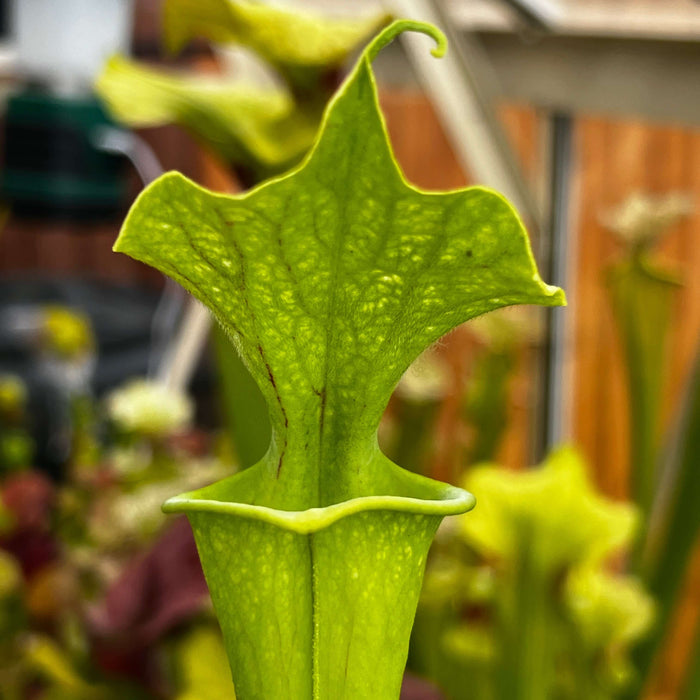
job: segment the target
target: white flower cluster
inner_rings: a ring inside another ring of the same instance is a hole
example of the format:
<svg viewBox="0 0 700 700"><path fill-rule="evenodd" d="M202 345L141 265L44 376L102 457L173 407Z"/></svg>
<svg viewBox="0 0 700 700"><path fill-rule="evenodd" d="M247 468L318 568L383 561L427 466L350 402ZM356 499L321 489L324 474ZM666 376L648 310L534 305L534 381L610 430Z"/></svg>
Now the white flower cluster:
<svg viewBox="0 0 700 700"><path fill-rule="evenodd" d="M632 244L642 244L655 241L666 229L692 213L693 209L692 199L687 195L680 193L670 193L659 196L650 196L639 193L634 193L618 206L603 217L603 224L623 240Z"/></svg>
<svg viewBox="0 0 700 700"><path fill-rule="evenodd" d="M109 418L123 431L151 437L163 437L174 433L185 428L190 424L193 414L193 406L191 401L184 393L170 389L158 383L142 379L136 379L110 393L105 401Z"/></svg>

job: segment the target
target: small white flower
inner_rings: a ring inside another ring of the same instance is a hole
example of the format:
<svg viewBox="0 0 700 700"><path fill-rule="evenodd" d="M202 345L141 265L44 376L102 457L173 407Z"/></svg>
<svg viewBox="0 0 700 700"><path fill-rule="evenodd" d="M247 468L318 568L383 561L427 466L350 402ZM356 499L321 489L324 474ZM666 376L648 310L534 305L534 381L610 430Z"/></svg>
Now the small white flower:
<svg viewBox="0 0 700 700"><path fill-rule="evenodd" d="M143 379L136 379L110 393L106 400L107 413L119 428L125 431L146 436L161 437L169 435L185 428L190 424L193 414L193 406L191 401L184 393L170 389L160 384Z"/></svg>
<svg viewBox="0 0 700 700"><path fill-rule="evenodd" d="M602 222L606 227L625 241L632 244L642 244L655 241L665 230L677 222L692 213L693 209L692 199L687 195L680 193L670 193L659 196L650 196L639 193L635 193L630 196L617 207L602 217Z"/></svg>

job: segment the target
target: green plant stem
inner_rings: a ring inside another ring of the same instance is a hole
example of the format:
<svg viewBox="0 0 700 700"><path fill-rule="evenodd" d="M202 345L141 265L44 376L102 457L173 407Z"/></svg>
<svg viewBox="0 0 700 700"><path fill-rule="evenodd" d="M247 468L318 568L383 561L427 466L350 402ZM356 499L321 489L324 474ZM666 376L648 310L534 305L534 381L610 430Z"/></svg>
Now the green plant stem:
<svg viewBox="0 0 700 700"><path fill-rule="evenodd" d="M670 458L663 467L675 477L667 488L670 495L669 501L659 507L664 510L655 521L646 553L645 566L642 572L649 588L657 601L657 617L653 632L637 649L634 654L635 665L640 675L640 684L649 676L655 659L665 639L670 618L677 604L685 574L700 533L700 512L697 495L700 491L700 470L697 465L700 452L700 353L699 349L688 386L682 413L670 451Z"/></svg>
<svg viewBox="0 0 700 700"><path fill-rule="evenodd" d="M468 451L466 464L474 464L494 460L508 423L508 384L514 368L515 360L513 347L501 351L488 350L477 360L474 371L474 378L465 403L464 411L475 431L474 440Z"/></svg>
<svg viewBox="0 0 700 700"><path fill-rule="evenodd" d="M678 282L650 261L646 249L638 248L631 251L629 258L610 269L609 286L615 314L620 331L624 351L629 396L631 455L630 485L633 499L642 511L642 522L632 556L632 570L639 569L645 534L657 486L657 468L659 460L660 413L666 358L666 347L674 292L678 289Z"/></svg>
<svg viewBox="0 0 700 700"><path fill-rule="evenodd" d="M515 585L503 587L504 597L500 604L504 643L502 664L495 682L501 688L498 697L513 700L549 700L552 690L551 646L554 633L551 604L551 589L548 579L529 553L527 546L521 546L512 574L515 578ZM529 538L523 537L523 543Z"/></svg>
<svg viewBox="0 0 700 700"><path fill-rule="evenodd" d="M264 454L270 441L270 424L267 407L261 392L221 327L217 325L213 328L212 336L220 382L220 392L223 416L241 468L249 467L258 461Z"/></svg>
<svg viewBox="0 0 700 700"><path fill-rule="evenodd" d="M416 473L426 473L426 458L429 453L432 435L432 431L438 411L438 403L434 401L415 402L401 400L398 407L397 414L399 425L397 429L397 437L391 457L398 464Z"/></svg>

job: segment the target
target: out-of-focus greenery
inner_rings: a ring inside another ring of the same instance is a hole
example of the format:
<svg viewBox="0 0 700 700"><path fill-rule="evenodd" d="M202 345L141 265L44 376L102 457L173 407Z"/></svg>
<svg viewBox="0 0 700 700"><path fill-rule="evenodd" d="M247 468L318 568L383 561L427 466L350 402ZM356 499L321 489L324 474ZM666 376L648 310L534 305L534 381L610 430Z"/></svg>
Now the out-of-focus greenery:
<svg viewBox="0 0 700 700"><path fill-rule="evenodd" d="M95 343L90 322L85 316L76 310L61 306L46 306L42 311L43 325L42 323L41 341L45 351L66 359L72 359L79 358L93 351Z"/></svg>
<svg viewBox="0 0 700 700"><path fill-rule="evenodd" d="M43 700L110 700L154 697L136 678L110 677L89 654L94 625L89 619L130 564L150 549L169 524L160 507L167 496L178 490L197 487L219 478L231 469L212 456L194 455L177 444L178 436L189 432L193 405L187 397L143 380L136 380L110 394L102 411L89 395L79 396L81 408L92 420L74 423L71 462L63 483L56 487L31 468L31 462L22 462L23 474L11 469L0 472L0 542L17 550L28 571L8 552L0 548L0 694L3 700L24 700L30 695ZM8 424L25 430L25 388L15 377L0 381L0 415L4 438ZM72 468L85 457L86 430L91 441L96 421L105 423L99 434L111 436L110 443L97 443L95 460L89 469ZM60 362L73 362L90 343L60 343ZM92 333L65 333L57 322L56 335L62 338L89 338ZM73 313L52 313L53 320L65 321L73 328ZM53 344L41 348L51 362Z"/></svg>
<svg viewBox="0 0 700 700"><path fill-rule="evenodd" d="M45 683L44 697L48 700L116 700L119 696L117 689L106 684L94 683L83 675L77 665L64 648L49 637L36 635L29 638L24 646L24 661L27 674Z"/></svg>
<svg viewBox="0 0 700 700"><path fill-rule="evenodd" d="M60 461L67 459L71 454L71 469L89 470L94 466L98 452L97 439L92 430L95 423L95 417L92 412L92 394L91 383L96 361L96 344L91 325L87 316L75 308L58 305L47 305L40 309L38 326L35 339L36 351L35 358L42 381L46 382L56 394L54 412L59 416L52 439L53 447Z"/></svg>
<svg viewBox="0 0 700 700"><path fill-rule="evenodd" d="M659 488L640 569L643 578L658 601L659 614L653 633L635 653L635 663L645 681L650 677L667 636L673 613L682 601L683 585L700 537L700 509L697 504L700 491L700 471L697 466L700 453L700 347L687 385L683 405L672 431L672 435L662 461L663 475ZM697 651L689 666L690 674L694 673L694 664L699 662ZM696 634L700 638L700 627Z"/></svg>
<svg viewBox="0 0 700 700"><path fill-rule="evenodd" d="M27 389L21 378L15 375L0 375L0 476L5 473L22 470L30 466L33 458L35 447L27 425L28 420L27 411Z"/></svg>
<svg viewBox="0 0 700 700"><path fill-rule="evenodd" d="M333 75L353 52L389 19L383 14L360 19L330 19L239 0L168 0L164 6L165 44L172 51L177 51L192 37L201 37L219 44L246 46L284 80L276 85L257 86L249 80L223 77L181 76L145 66L119 56L111 57L96 84L96 89L115 118L128 126L137 127L176 123L190 131L226 162L238 168L248 183L253 184L286 170L300 160L312 144L326 104L336 84Z"/></svg>
<svg viewBox="0 0 700 700"><path fill-rule="evenodd" d="M693 209L693 202L689 196L681 193L673 193L656 196L646 195L638 192L632 194L618 206L603 216L603 224L631 249L646 248L655 244L671 226L690 214Z"/></svg>
<svg viewBox="0 0 700 700"><path fill-rule="evenodd" d="M509 383L516 365L519 344L525 337L518 324L508 315L496 313L476 319L471 328L482 344L482 350L477 354L471 373L471 380L464 399L464 416L471 428L472 438L464 462L469 465L494 460L508 424Z"/></svg>
<svg viewBox="0 0 700 700"><path fill-rule="evenodd" d="M325 75L341 67L351 54L390 20L389 15L377 14L362 18L325 17L287 8L241 0L166 0L164 8L164 32L166 47L172 52L178 52L191 38L200 37L221 44L234 44L247 47L278 71L296 94L328 88L322 84Z"/></svg>
<svg viewBox="0 0 700 700"><path fill-rule="evenodd" d="M62 519L69 528L80 522L83 528L76 532L63 531L75 543L81 565L97 564L94 571L115 570L114 561L106 568L107 558L120 562L151 541L162 529L167 521L160 507L174 489L186 489L209 483L230 472L230 465L225 466L213 456L192 456L173 447L172 438L190 429L194 408L190 399L180 391L167 388L154 381L137 378L112 391L104 400L105 414L113 429L115 443L103 452L109 471L109 479L102 479L102 486L95 492L95 479L99 479L99 472L62 490Z"/></svg>
<svg viewBox="0 0 700 700"><path fill-rule="evenodd" d="M569 568L574 562L599 563L603 558L627 545L631 540L637 520L635 512L629 504L612 502L598 495L591 486L582 458L573 449L559 449L539 468L520 472L503 470L488 466L475 469L467 476L465 483L481 494L479 511L471 518L460 519L462 537L477 551L488 557L497 557L504 561L514 561L524 548L538 570L547 575ZM523 548L523 538L528 546Z"/></svg>
<svg viewBox="0 0 700 700"><path fill-rule="evenodd" d="M149 127L172 123L180 124L227 162L249 169L257 180L284 170L300 160L310 145L316 132L325 101L325 95L319 100L306 100L303 105L297 104L288 92L280 88L260 87L223 77L197 77L166 72L162 69L150 68L122 56L114 56L108 61L96 87L114 117L119 121L133 127Z"/></svg>
<svg viewBox="0 0 700 700"><path fill-rule="evenodd" d="M515 472L490 465L473 468L463 484L477 495L478 505L470 517L463 517L441 532L428 568L412 643L411 664L417 670L438 681L452 699L571 698L617 698L630 678L629 650L648 630L653 618L653 602L635 579L613 572L609 559L631 544L637 519L633 506L607 500L595 492L588 479L584 462L574 450L562 447L535 471Z"/></svg>
<svg viewBox="0 0 700 700"><path fill-rule="evenodd" d="M638 580L630 576L616 575L594 567L584 565L572 571L565 584L564 600L567 612L573 622L580 656L573 662L580 670L570 686L571 697L603 697L596 694L595 689L601 686L613 697L629 684L635 673L629 657L630 649L647 635L653 621L654 609L652 599ZM593 681L579 688L577 684L589 678Z"/></svg>
<svg viewBox="0 0 700 700"><path fill-rule="evenodd" d="M0 501L0 536L6 534L11 528L14 523L14 520L10 512L1 499Z"/></svg>
<svg viewBox="0 0 700 700"><path fill-rule="evenodd" d="M19 593L21 586L22 574L15 560L8 554L0 550L0 604L2 608L0 612L0 637L5 637L8 630L13 626L11 620L15 606L10 601ZM7 528L0 526L0 532Z"/></svg>
<svg viewBox="0 0 700 700"><path fill-rule="evenodd" d="M651 249L670 226L689 213L690 203L686 197L676 194L655 198L634 194L605 217L605 224L625 244L625 255L608 269L608 282L613 308L624 348L629 394L631 462L630 476L632 497L641 509L645 522L649 519L659 478L658 469L660 454L662 393L667 374L667 346L672 304L679 285L677 274L664 268L652 259Z"/></svg>
<svg viewBox="0 0 700 700"><path fill-rule="evenodd" d="M630 258L617 264L610 270L609 285L617 320L623 336L626 356L625 367L627 371L630 396L631 442L631 488L634 499L646 516L650 515L657 483L657 471L661 434L660 418L666 363L666 346L671 317L671 307L679 285L675 279L650 261L645 251L637 249Z"/></svg>
<svg viewBox="0 0 700 700"><path fill-rule="evenodd" d="M524 315L511 314L512 308L487 314L471 321L462 331L469 331L471 370L465 387L459 386L454 369L438 349L430 348L415 361L402 377L394 393L390 407L382 426L382 447L392 460L418 473L430 475L435 457L438 427L437 422L441 410L450 396L457 396L461 406L460 416L463 430L451 438L454 445L454 463L467 465L496 459L508 425L508 409L511 399L510 384L523 343L529 341L532 333L525 330Z"/></svg>
<svg viewBox="0 0 700 700"><path fill-rule="evenodd" d="M25 412L27 397L27 391L24 383L17 375L0 375L0 416L7 421L14 420L21 420Z"/></svg>
<svg viewBox="0 0 700 700"><path fill-rule="evenodd" d="M684 700L697 700L700 696L700 626L695 631L695 638L688 665L689 673L683 685L681 698Z"/></svg>
<svg viewBox="0 0 700 700"><path fill-rule="evenodd" d="M693 210L689 197L679 194L651 197L637 194L631 196L605 219L606 226L624 243L625 253L608 271L609 290L625 354L629 398L631 458L630 469L630 490L643 515L644 524L634 550L631 568L641 576L658 601L658 617L652 632L633 655L640 676L629 697L639 692L653 672L655 659L662 646L700 530L700 510L697 506L700 478L697 463L700 452L700 403L699 356L687 387L684 407L664 439L661 415L669 368L668 343L675 297L680 285L676 274L654 259L653 248L670 227Z"/></svg>
<svg viewBox="0 0 700 700"><path fill-rule="evenodd" d="M22 598L22 574L19 566L13 557L0 549L0 689L3 698L10 700L20 700L22 669L22 660L20 650L16 641L18 636L24 628L26 623ZM0 523L0 535L6 528Z"/></svg>
<svg viewBox="0 0 700 700"><path fill-rule="evenodd" d="M444 360L434 350L429 349L420 356L403 375L395 391L392 401L391 422L388 431L385 426L384 437L385 449L393 461L416 473L429 474L429 461L435 438L435 422L441 405L449 391L450 379L449 369Z"/></svg>
<svg viewBox="0 0 700 700"><path fill-rule="evenodd" d="M246 468L256 463L263 455L270 441L271 430L266 403L261 393L223 329L218 324L213 328L212 337L219 377L219 399L222 406L222 415L227 427L226 435L233 443L232 447L242 468Z"/></svg>
<svg viewBox="0 0 700 700"><path fill-rule="evenodd" d="M173 667L178 689L174 700L235 700L235 693L224 645L218 628L211 624L201 624L196 626L181 639L176 642L173 657Z"/></svg>

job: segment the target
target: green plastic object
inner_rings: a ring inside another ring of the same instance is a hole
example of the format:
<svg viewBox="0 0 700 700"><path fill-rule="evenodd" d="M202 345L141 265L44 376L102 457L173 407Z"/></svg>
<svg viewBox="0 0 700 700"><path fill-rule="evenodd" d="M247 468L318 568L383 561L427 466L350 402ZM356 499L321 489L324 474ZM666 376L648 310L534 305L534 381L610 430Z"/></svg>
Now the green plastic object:
<svg viewBox="0 0 700 700"><path fill-rule="evenodd" d="M1 183L2 196L12 204L14 210L21 214L65 217L79 219L110 217L121 211L126 201L127 182L124 176L122 159L98 149L95 145L95 138L101 128L116 128L95 97L62 97L39 91L28 90L12 96L8 102L5 120L5 155Z"/></svg>
<svg viewBox="0 0 700 700"><path fill-rule="evenodd" d="M379 106L371 62L382 47L405 29L427 33L438 42L437 56L445 50L444 36L430 25L402 20L391 25L371 42L326 111L315 146L297 169L239 196L221 195L204 190L177 173L166 174L140 194L114 247L171 275L210 308L232 340L267 401L273 438L264 457L251 468L206 488L170 499L163 509L189 515L222 630L239 699L398 698L427 550L442 517L468 511L475 503L470 493L405 471L384 457L377 444L380 417L401 374L422 350L463 321L496 308L518 303L563 304L563 291L544 284L537 273L523 225L509 204L498 194L480 187L446 193L426 193L407 184L393 158Z"/></svg>

